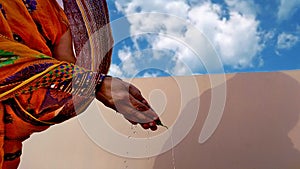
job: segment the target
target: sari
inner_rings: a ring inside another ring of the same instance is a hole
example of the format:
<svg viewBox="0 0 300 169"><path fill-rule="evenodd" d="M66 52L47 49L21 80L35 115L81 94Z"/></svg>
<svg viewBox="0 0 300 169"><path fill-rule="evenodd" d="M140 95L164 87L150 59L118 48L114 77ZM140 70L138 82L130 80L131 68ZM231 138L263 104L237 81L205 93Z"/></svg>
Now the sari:
<svg viewBox="0 0 300 169"><path fill-rule="evenodd" d="M51 126L62 122L71 118L84 111L94 98L94 90L96 83L99 79L101 73L106 74L110 65L112 46L113 42L109 22L108 11L106 1L102 0L97 1L93 0L64 0L64 11L55 0L0 0L0 112L0 168L17 168L22 152L22 142L30 137L31 133L44 131ZM71 28L77 60L76 64L72 64L67 62L56 60L53 55L53 47L57 44L64 33Z"/></svg>

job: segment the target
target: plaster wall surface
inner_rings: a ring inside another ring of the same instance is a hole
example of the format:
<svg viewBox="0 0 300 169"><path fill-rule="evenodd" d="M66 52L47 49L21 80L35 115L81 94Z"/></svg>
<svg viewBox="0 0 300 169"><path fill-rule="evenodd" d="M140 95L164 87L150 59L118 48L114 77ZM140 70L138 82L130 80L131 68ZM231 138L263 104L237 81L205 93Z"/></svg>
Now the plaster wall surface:
<svg viewBox="0 0 300 169"><path fill-rule="evenodd" d="M155 132L146 131L131 125L120 115L106 108L100 102L94 102L86 112L64 123L52 127L45 132L34 134L24 144L22 160L19 169L51 169L55 168L64 169L152 169L231 169L300 169L300 71L288 71L286 72L258 73L250 73L219 75L205 75L181 77L150 78L129 80L141 89L144 96L149 99L154 108L161 116L162 121L168 126L169 130L161 127ZM213 134L203 143L199 143L199 137L209 113L215 113L213 109L222 110L222 118ZM111 134L116 133L117 137Z"/></svg>

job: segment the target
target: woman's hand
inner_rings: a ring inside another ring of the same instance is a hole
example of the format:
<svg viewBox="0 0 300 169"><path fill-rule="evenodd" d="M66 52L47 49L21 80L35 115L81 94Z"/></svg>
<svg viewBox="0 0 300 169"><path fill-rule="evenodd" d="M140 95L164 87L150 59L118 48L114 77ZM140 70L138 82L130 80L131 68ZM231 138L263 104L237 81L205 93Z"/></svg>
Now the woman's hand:
<svg viewBox="0 0 300 169"><path fill-rule="evenodd" d="M158 115L154 111L147 102L141 94L141 92L133 85L123 81L121 79L112 77L106 77L103 81L101 85L96 91L96 98L100 101L106 106L111 108L120 113L129 121L133 124L139 124L145 129L157 130L157 125L161 125Z"/></svg>

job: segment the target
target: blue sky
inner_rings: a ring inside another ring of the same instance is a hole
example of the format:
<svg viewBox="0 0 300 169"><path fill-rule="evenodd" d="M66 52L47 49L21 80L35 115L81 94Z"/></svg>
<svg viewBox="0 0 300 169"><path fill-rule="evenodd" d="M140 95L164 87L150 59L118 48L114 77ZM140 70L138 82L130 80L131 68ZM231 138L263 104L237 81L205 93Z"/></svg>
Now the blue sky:
<svg viewBox="0 0 300 169"><path fill-rule="evenodd" d="M300 0L208 0L178 0L174 1L160 0L145 1L137 0L108 0L114 36L117 37L120 32L127 35L121 38L117 38L113 55L113 62L110 73L117 76L128 77L169 76L214 73L250 72L265 71L293 70L300 68L300 18ZM218 64L210 58L219 58L220 62ZM204 44L207 43L215 50L213 52ZM198 29L198 33L193 33L194 28ZM204 51L199 54L194 51ZM203 36L198 36L199 31Z"/></svg>
<svg viewBox="0 0 300 169"><path fill-rule="evenodd" d="M130 78L135 77L192 75L197 74L272 71L291 70L300 69L300 18L300 0L186 0L153 0L149 1L135 0L108 0L110 15L115 42L112 65L109 73L115 76Z"/></svg>

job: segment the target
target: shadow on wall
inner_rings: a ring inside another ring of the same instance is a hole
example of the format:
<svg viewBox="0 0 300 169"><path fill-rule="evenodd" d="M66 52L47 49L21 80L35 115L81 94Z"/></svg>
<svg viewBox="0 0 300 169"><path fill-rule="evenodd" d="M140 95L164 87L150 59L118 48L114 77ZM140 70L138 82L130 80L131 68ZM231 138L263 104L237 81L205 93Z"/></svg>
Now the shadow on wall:
<svg viewBox="0 0 300 169"><path fill-rule="evenodd" d="M174 148L175 162L176 169L278 169L300 169L300 152L294 146L288 135L290 131L294 128L299 119L300 105L300 84L294 79L282 73L256 73L252 74L247 74L237 75L227 82L227 100L222 120L214 134L205 144L198 144L198 138L209 108L211 99L211 90L207 91L199 98L192 100L181 113L189 113L189 107L200 102L200 108L196 123L185 139ZM168 169L173 168L171 150L157 157L153 169ZM175 125L174 130L180 129Z"/></svg>

